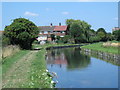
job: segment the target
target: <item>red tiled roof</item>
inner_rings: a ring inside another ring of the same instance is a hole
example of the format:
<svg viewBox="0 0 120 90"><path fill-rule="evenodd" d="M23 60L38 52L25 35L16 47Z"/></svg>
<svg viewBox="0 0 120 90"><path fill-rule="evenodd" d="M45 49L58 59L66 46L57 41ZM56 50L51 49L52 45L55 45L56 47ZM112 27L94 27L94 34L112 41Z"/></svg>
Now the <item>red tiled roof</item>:
<svg viewBox="0 0 120 90"><path fill-rule="evenodd" d="M55 26L54 31L66 31L67 30L67 26Z"/></svg>

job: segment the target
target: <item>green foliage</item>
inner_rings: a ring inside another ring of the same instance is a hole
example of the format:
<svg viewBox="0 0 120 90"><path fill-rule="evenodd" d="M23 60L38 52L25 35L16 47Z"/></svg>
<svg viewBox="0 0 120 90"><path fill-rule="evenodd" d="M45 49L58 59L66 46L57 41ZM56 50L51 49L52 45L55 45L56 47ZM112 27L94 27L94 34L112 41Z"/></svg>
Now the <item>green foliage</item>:
<svg viewBox="0 0 120 90"><path fill-rule="evenodd" d="M70 43L71 39L70 35L65 35L65 36L60 38L60 41L63 43Z"/></svg>
<svg viewBox="0 0 120 90"><path fill-rule="evenodd" d="M117 30L113 32L114 38L115 40L120 41L120 30Z"/></svg>
<svg viewBox="0 0 120 90"><path fill-rule="evenodd" d="M96 33L98 33L96 34L100 37L100 41L107 41L106 38L106 34L107 34L104 28L99 28Z"/></svg>
<svg viewBox="0 0 120 90"><path fill-rule="evenodd" d="M114 37L111 33L107 33L106 36L107 41L111 41L115 38Z"/></svg>
<svg viewBox="0 0 120 90"><path fill-rule="evenodd" d="M5 36L9 38L10 39L10 43L12 44L16 44L21 45L19 46L23 49L31 49L33 41L34 41L37 36L39 32L39 31L36 25L32 22L26 19L22 18L18 18L14 20L13 20L12 24L8 26L6 26L4 32L5 30Z"/></svg>
<svg viewBox="0 0 120 90"><path fill-rule="evenodd" d="M89 32L89 31L91 27L92 26L87 23L87 22L79 20L67 19L66 22L67 26L68 25L70 33L70 36L74 39L75 43L76 43L88 42L89 40L89 35L90 37Z"/></svg>
<svg viewBox="0 0 120 90"><path fill-rule="evenodd" d="M51 43L49 42L51 41L46 41L47 44Z"/></svg>
<svg viewBox="0 0 120 90"><path fill-rule="evenodd" d="M72 19L67 19L66 22L67 25L70 25L76 20Z"/></svg>
<svg viewBox="0 0 120 90"><path fill-rule="evenodd" d="M106 32L104 28L99 28L96 33L102 32L106 34Z"/></svg>
<svg viewBox="0 0 120 90"><path fill-rule="evenodd" d="M2 35L2 46L4 47L10 44L10 42L9 38L4 35Z"/></svg>
<svg viewBox="0 0 120 90"><path fill-rule="evenodd" d="M53 34L51 34L52 41L55 40L55 35Z"/></svg>
<svg viewBox="0 0 120 90"><path fill-rule="evenodd" d="M91 36L89 39L90 44L91 43L95 42L99 42L100 41L100 37L98 36Z"/></svg>
<svg viewBox="0 0 120 90"><path fill-rule="evenodd" d="M104 32L98 32L98 34L97 34L101 39L102 42L104 40L106 36Z"/></svg>

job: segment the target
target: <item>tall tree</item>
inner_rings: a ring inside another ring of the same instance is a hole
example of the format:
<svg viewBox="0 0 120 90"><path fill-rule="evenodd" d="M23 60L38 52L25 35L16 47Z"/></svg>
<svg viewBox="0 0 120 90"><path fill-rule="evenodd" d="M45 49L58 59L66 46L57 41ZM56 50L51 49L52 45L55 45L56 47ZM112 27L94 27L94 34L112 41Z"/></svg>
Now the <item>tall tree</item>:
<svg viewBox="0 0 120 90"><path fill-rule="evenodd" d="M96 33L102 32L106 34L106 32L104 28L99 28Z"/></svg>
<svg viewBox="0 0 120 90"><path fill-rule="evenodd" d="M70 35L74 38L75 42L75 43L82 42L88 42L89 40L89 31L91 27L91 25L90 25L86 22L84 21L71 19L68 19L67 18L66 23L68 26L70 33Z"/></svg>
<svg viewBox="0 0 120 90"><path fill-rule="evenodd" d="M106 41L106 34L107 34L104 28L99 28L96 33L98 33L96 34L100 37L100 41Z"/></svg>
<svg viewBox="0 0 120 90"><path fill-rule="evenodd" d="M14 20L13 20L12 24L8 26L6 26L4 31L6 32L4 33L6 37L8 37L10 40L11 44L15 44L20 45L21 48L24 49L31 49L32 47L32 43L35 39L37 36L39 32L39 31L36 25L32 22L27 19L23 18L18 18Z"/></svg>
<svg viewBox="0 0 120 90"><path fill-rule="evenodd" d="M70 34L74 39L75 43L79 43L84 41L85 40L85 36L84 36L82 28L81 28L79 23L77 22L75 22L71 24L70 27Z"/></svg>

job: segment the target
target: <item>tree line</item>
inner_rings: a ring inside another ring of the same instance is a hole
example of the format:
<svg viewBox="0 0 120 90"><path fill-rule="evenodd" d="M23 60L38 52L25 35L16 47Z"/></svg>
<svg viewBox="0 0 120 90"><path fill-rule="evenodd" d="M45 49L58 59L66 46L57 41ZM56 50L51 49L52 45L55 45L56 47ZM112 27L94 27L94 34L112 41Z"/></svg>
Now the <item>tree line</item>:
<svg viewBox="0 0 120 90"><path fill-rule="evenodd" d="M52 39L53 40L57 39L56 43L77 43L75 44L80 43L91 43L103 41L105 42L106 41L110 41L115 40L120 41L120 30L115 31L112 33L107 33L104 28L100 28L96 31L92 29L91 30L91 25L84 21L71 19L67 19L66 22L66 24L68 27L67 35L63 36L65 37L58 37L60 36L54 37L54 35L51 35ZM3 46L11 44L14 45L18 45L22 48L20 49L30 49L32 48L32 44L36 39L38 37L39 31L38 27L31 21L27 20L29 19L21 18L16 18L18 19L14 19L12 23L8 26L5 27L3 36L2 41Z"/></svg>
<svg viewBox="0 0 120 90"><path fill-rule="evenodd" d="M117 30L111 33L107 33L104 28L100 28L96 31L92 29L91 30L91 25L84 21L71 19L67 19L66 22L67 27L68 25L68 34L63 38L58 39L60 40L64 43L88 43L103 42L115 40L119 41L120 39L120 30Z"/></svg>

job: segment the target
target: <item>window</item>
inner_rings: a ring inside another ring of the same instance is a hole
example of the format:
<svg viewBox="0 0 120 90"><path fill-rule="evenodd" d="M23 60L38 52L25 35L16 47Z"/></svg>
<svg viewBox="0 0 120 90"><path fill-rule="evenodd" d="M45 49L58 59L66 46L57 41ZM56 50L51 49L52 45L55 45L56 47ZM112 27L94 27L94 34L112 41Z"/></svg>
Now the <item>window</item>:
<svg viewBox="0 0 120 90"><path fill-rule="evenodd" d="M61 31L61 33L66 33L63 31Z"/></svg>
<svg viewBox="0 0 120 90"><path fill-rule="evenodd" d="M45 31L44 34L48 34L48 31Z"/></svg>
<svg viewBox="0 0 120 90"><path fill-rule="evenodd" d="M42 34L41 30L39 34Z"/></svg>

